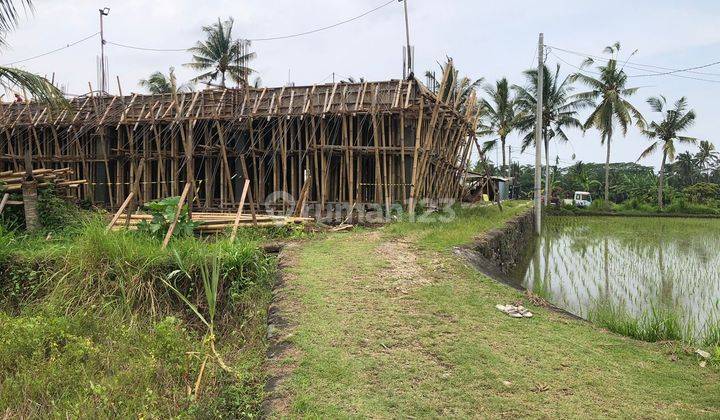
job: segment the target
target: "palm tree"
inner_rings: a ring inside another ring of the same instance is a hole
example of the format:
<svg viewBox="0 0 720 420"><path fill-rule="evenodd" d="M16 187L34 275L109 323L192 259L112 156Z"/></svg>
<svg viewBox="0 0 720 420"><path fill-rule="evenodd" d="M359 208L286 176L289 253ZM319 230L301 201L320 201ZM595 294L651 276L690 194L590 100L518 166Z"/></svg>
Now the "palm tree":
<svg viewBox="0 0 720 420"><path fill-rule="evenodd" d="M488 84L484 88L485 92L490 96L490 101L483 99L481 105L484 111L485 126L490 128L492 134L499 137L486 142L484 149L488 150L497 146L499 140L502 151L502 158L501 173L506 176L506 158L505 145L507 136L517 127L517 117L515 112L516 106L515 100L510 94L510 89L506 78L502 78L493 85Z"/></svg>
<svg viewBox="0 0 720 420"><path fill-rule="evenodd" d="M61 92L50 82L44 78L29 72L9 66L0 66L0 86L9 90L19 89L28 93L34 98L40 101L47 102L56 105L61 105L66 102ZM5 37L8 32L16 28L18 21L18 12L17 3L21 4L23 8L28 8L32 11L32 0L0 0L0 47L7 47Z"/></svg>
<svg viewBox="0 0 720 420"><path fill-rule="evenodd" d="M709 183L709 181L711 172L714 166L720 163L720 154L716 150L715 145L707 140L699 141L698 147L699 151L695 154L695 159L702 172L705 172Z"/></svg>
<svg viewBox="0 0 720 420"><path fill-rule="evenodd" d="M48 103L53 106L65 106L67 102L60 91L50 82L44 78L29 72L8 66L0 66L0 86L9 90L19 89L30 94L36 100ZM26 229L32 231L39 229L39 216L37 208L37 183L33 175L31 156L31 144L28 140L25 155L25 181L22 187ZM32 0L0 0L0 47L6 46L5 35L10 31L16 28L18 21L18 9L16 4L20 4L25 8L32 9Z"/></svg>
<svg viewBox="0 0 720 420"><path fill-rule="evenodd" d="M693 184L695 181L695 176L698 175L698 167L696 159L689 151L678 154L676 161L671 167L679 179L680 185L685 186Z"/></svg>
<svg viewBox="0 0 720 420"><path fill-rule="evenodd" d="M658 97L651 97L647 101L653 111L663 114L663 119L658 123L653 121L643 133L650 139L655 141L639 156L638 160L646 157L655 152L658 147L662 147L662 158L659 175L658 190L658 205L661 210L663 207L663 195L665 168L667 159L672 162L675 158L675 141L682 143L695 143L698 139L679 135L680 132L684 131L693 125L696 115L692 109L687 110L688 107L686 98L682 97L675 102L672 109L667 109L667 99L663 96Z"/></svg>
<svg viewBox="0 0 720 420"><path fill-rule="evenodd" d="M246 76L255 71L247 66L248 62L256 57L255 52L247 52L245 46L249 46L249 41L236 40L232 38L232 32L234 20L230 18L224 22L218 19L217 23L201 28L206 35L206 41L197 41L196 46L187 50L193 54L193 61L185 65L194 70L206 71L192 80L211 82L219 78L221 87L225 87L226 77L238 83L245 83Z"/></svg>
<svg viewBox="0 0 720 420"><path fill-rule="evenodd" d="M152 94L159 94L170 93L172 90L171 78L173 78L174 68L170 66L170 76L167 76L159 71L154 72L146 79L139 80L138 84L142 87L146 89ZM183 92L192 91L192 85L187 83L180 85L177 89L178 92Z"/></svg>
<svg viewBox="0 0 720 420"><path fill-rule="evenodd" d="M634 95L638 88L626 88L627 76L624 72L622 67L618 67L617 56L622 48L618 41L614 45L606 47L604 52L612 55L606 64L597 67L599 74L597 78L581 73L577 73L571 76L571 80L580 82L588 86L591 90L577 95L577 97L594 102L600 100L583 126L584 131L594 127L601 133L601 144L606 144L607 150L605 168L605 201L609 201L609 173L611 142L615 129L616 121L620 126L624 137L627 133L628 127L634 120L637 126L643 130L645 122L640 112L624 98ZM588 58L582 67L593 64L593 60Z"/></svg>
<svg viewBox="0 0 720 420"><path fill-rule="evenodd" d="M550 187L549 142L555 138L565 142L570 140L564 131L568 128L583 128L577 117L579 110L591 104L587 99L570 96L574 89L570 77L560 80L560 65L557 65L554 74L544 64L543 73L543 109L541 133L545 149L546 183L545 194L545 202L549 203ZM521 112L518 116L517 125L519 131L526 134L522 141L521 150L523 151L535 142L534 133L536 120L538 73L535 68L524 72L527 82L526 87L512 86L516 93L517 110Z"/></svg>
<svg viewBox="0 0 720 420"><path fill-rule="evenodd" d="M435 79L435 75L430 71L426 71L426 76L431 83L437 87L432 90L438 95L440 100L451 105L455 109L462 114L465 113L467 101L471 94L484 83L484 78L480 78L473 80L466 76L460 77L459 70L454 67L452 58L448 57L444 64L440 64L441 74L445 74L445 70L449 65L449 76L443 92L436 92L440 87L440 82Z"/></svg>
<svg viewBox="0 0 720 420"><path fill-rule="evenodd" d="M581 190L591 192L595 186L595 188L601 186L601 183L595 179L593 179L587 169L586 165L581 161L577 161L570 169L568 173L569 177L573 180L574 184L579 186Z"/></svg>

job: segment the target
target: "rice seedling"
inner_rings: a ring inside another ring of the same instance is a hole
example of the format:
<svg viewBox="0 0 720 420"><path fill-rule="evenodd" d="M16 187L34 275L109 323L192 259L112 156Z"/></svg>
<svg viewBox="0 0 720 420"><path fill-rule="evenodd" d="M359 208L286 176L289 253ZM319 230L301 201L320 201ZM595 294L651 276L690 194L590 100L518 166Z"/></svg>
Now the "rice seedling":
<svg viewBox="0 0 720 420"><path fill-rule="evenodd" d="M675 218L569 217L551 217L546 220L541 238L537 242L535 255L519 272L518 282L523 286L542 293L551 302L579 316L590 319L611 330L640 339L651 341L672 339L698 343L718 341L717 321L720 310L720 275L716 268L720 263L720 221Z"/></svg>

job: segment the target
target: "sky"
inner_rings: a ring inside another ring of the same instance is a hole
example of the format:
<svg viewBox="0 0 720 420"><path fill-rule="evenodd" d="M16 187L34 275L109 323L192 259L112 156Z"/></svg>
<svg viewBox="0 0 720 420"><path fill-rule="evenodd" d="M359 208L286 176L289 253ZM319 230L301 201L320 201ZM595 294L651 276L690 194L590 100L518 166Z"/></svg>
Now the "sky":
<svg viewBox="0 0 720 420"><path fill-rule="evenodd" d="M625 56L637 50L630 62L676 69L683 69L720 61L720 2L713 0L678 1L662 0L607 0L602 3L572 0L509 0L488 2L473 0L407 0L411 43L415 49L415 72L421 80L426 69L436 70L445 57L452 57L459 71L472 79L483 78L490 83L504 76L513 84L524 84L523 71L537 64L537 34L543 31L546 45L557 47L546 55L550 67L560 61L563 76L574 71L584 58L561 51L556 48L600 56L605 46L620 40ZM231 16L235 19L235 37L256 39L300 33L344 21L383 4L387 0L104 0L34 0L35 12L22 17L18 29L6 36L9 47L0 50L0 66L71 44L99 31L99 8L110 7L104 26L107 41L148 48L179 49L190 47L202 37L201 27ZM258 58L251 63L265 86L324 83L352 76L375 81L402 78L402 47L405 43L403 3L393 2L368 15L338 27L291 39L253 42L252 47ZM649 121L661 117L650 110L645 101L650 96L664 95L672 102L684 95L698 115L695 126L685 134L713 142L720 148L719 112L716 103L720 89L720 64L689 73L630 78L629 86L641 88L630 100ZM13 65L53 78L70 93L81 94L88 92L88 82L97 87L97 59L100 49L99 35L85 41L42 57ZM172 65L180 82L192 78L196 73L182 65L190 60L190 53L145 51L106 45L112 93L117 93L116 75L120 80L124 94L143 91L136 82L157 70L167 72ZM605 150L596 131L569 131L570 143L551 143L550 157L565 166L577 161L604 162ZM611 161L635 161L650 142L634 127L625 137L617 136L612 143ZM509 136L513 162L533 163L534 149L520 153L520 135ZM640 162L659 167L659 154ZM649 74L641 70L627 69L629 75ZM492 152L490 158L496 160L497 152ZM678 151L695 149L683 146Z"/></svg>

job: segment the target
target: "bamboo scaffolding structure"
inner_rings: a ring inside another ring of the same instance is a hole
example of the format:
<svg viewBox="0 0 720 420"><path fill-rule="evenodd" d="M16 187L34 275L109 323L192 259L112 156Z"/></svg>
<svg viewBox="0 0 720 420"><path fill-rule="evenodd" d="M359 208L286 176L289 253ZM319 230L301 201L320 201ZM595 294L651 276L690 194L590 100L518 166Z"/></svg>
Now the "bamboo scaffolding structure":
<svg viewBox="0 0 720 420"><path fill-rule="evenodd" d="M238 204L235 200L249 180L246 196L254 223L268 223L257 214L272 192L286 192L308 209L313 208L323 214L343 208L342 212L362 211L372 205L380 205L385 213L398 204L412 212L418 199L460 198L464 190L463 177L470 153L470 139L476 125L476 112L459 112L457 101L442 101L415 79L354 83L341 83L273 88L213 89L187 93L117 96L89 94L72 100L69 108L58 111L36 102L0 104L0 178L22 178L22 153L30 141L36 171L70 170L80 181L69 184L83 186L72 193L78 198L115 210L125 207L117 216L129 226L138 204L177 195L190 185L187 196L191 211L236 211ZM288 201L278 202L278 208L290 211ZM449 77L444 75L444 87Z"/></svg>

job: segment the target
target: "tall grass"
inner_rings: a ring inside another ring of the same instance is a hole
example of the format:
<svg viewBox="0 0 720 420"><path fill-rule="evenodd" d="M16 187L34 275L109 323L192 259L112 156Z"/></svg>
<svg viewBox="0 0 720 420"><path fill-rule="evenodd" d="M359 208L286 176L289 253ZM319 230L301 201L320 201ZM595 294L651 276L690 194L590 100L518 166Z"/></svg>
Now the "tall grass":
<svg viewBox="0 0 720 420"><path fill-rule="evenodd" d="M49 299L68 313L87 307L121 309L129 313L139 313L155 317L166 315L181 306L176 297L164 284L165 277L181 264L188 276L174 285L193 300L202 297L201 276L202 267L214 258L218 259L220 273L227 282L221 293L238 297L243 288L258 282L266 282L272 267L272 261L262 253L256 240L243 240L232 243L227 240L205 241L194 238L175 239L167 250L162 250L158 239L136 232L105 232L104 221L97 219L90 219L55 240L47 241L43 238L18 236L0 230L0 261L7 278L17 277L26 290L42 288L42 292L33 293L33 299ZM28 277L32 277L36 284L29 284ZM27 305L27 299L20 299Z"/></svg>
<svg viewBox="0 0 720 420"><path fill-rule="evenodd" d="M720 348L720 322L706 326L703 336L703 344L709 347L716 347Z"/></svg>
<svg viewBox="0 0 720 420"><path fill-rule="evenodd" d="M605 303L597 305L594 309L589 311L588 319L600 326L616 333L644 341L652 342L663 341L680 341L692 336L691 328L683 325L678 314L671 310L652 307L638 316L633 315L615 305Z"/></svg>
<svg viewBox="0 0 720 420"><path fill-rule="evenodd" d="M266 348L266 316L275 261L259 249L262 234L249 233L232 243L222 236L210 241L191 237L173 240L167 250L162 250L160 240L138 232L105 232L105 220L91 217L82 222L58 232L50 239L0 229L0 368L4 373L0 381L0 412L9 417L50 417L58 413L72 417L255 417L259 415L264 381L261 370ZM214 350L235 374L229 374L217 365L203 364L203 355L207 353L208 338L193 313L175 289L200 313L212 313L212 323L218 325L212 332ZM173 279L170 287L162 280L179 268L186 274ZM198 393L198 378L202 378L202 394Z"/></svg>

